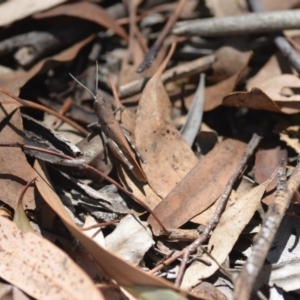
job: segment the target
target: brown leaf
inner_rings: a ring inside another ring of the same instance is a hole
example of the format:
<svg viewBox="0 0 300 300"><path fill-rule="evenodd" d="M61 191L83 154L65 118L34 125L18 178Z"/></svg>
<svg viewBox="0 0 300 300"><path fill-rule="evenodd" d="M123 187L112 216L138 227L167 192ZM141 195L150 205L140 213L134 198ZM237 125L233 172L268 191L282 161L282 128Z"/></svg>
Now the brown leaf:
<svg viewBox="0 0 300 300"><path fill-rule="evenodd" d="M52 7L61 3L65 2L67 0L47 0L43 1L35 0L31 0L30 4L22 0L16 0L12 1L6 1L0 5L0 13L1 15L0 26L3 26L13 22L24 18L29 16L34 13L48 9Z"/></svg>
<svg viewBox="0 0 300 300"><path fill-rule="evenodd" d="M155 209L154 212L167 228L178 228L193 217L206 209L217 200L223 192L228 181L235 171L240 162L245 149L245 144L236 140L228 139L218 144L202 159L198 163L186 176L167 196ZM154 234L160 234L160 229L151 215L148 220L152 227Z"/></svg>
<svg viewBox="0 0 300 300"><path fill-rule="evenodd" d="M284 156L288 157L287 156L287 149L282 149L278 146L270 149L260 149L256 152L255 159L255 164L254 173L255 181L260 184L267 180L269 178L279 165ZM269 205L269 204L273 202L275 195L278 179L274 178L267 187L266 192L269 192L273 190L273 192L264 197L263 202ZM285 162L286 164L286 159Z"/></svg>
<svg viewBox="0 0 300 300"><path fill-rule="evenodd" d="M235 92L228 95L223 98L223 105L239 107L246 107L251 109L264 110L272 111L277 112L281 112L280 107L262 91L260 89L256 88L252 88L250 92Z"/></svg>
<svg viewBox="0 0 300 300"><path fill-rule="evenodd" d="M217 80L223 79L223 80L219 82L214 85L210 86L206 89L204 111L208 111L213 109L221 105L223 97L234 90L234 89L244 72L247 66L252 55L252 51L245 52L241 52L229 47L223 47L216 53L217 59L216 73L213 80ZM230 76L224 80L224 72ZM230 59L227 59L229 55ZM223 63L224 60L227 63Z"/></svg>
<svg viewBox="0 0 300 300"><path fill-rule="evenodd" d="M53 189L46 171L42 163L36 161L35 166L35 170L39 176L36 182L37 188L44 199L62 220L71 233L75 236L86 249L105 273L113 279L119 284L125 287L139 286L158 287L175 290L177 292L181 290L163 279L152 276L129 264L117 256L105 249L88 237L80 230L78 228L73 221L65 208L62 204L61 201Z"/></svg>
<svg viewBox="0 0 300 300"><path fill-rule="evenodd" d="M300 80L297 75L287 74L282 74L284 75L277 76L270 79L257 85L257 88L252 88L250 92L236 92L224 97L223 102L224 105L235 106L240 106L249 108L254 109L266 110L278 112L282 112L288 114L292 114L300 112L300 93L298 92L300 87Z"/></svg>
<svg viewBox="0 0 300 300"><path fill-rule="evenodd" d="M0 147L0 179L1 201L2 201L14 209L16 209L18 198L29 180L30 181L35 177L35 173L28 163L23 151L19 148ZM6 104L2 103L0 111L1 126L0 143L24 143L22 132L23 132L22 121L18 107L20 105L11 100ZM34 196L34 191L33 187L29 187L24 196L23 200L24 206L31 209L35 209Z"/></svg>
<svg viewBox="0 0 300 300"><path fill-rule="evenodd" d="M113 31L118 35L123 38L127 41L128 40L128 36L124 29L119 25L117 24L116 20L107 13L107 11L100 6L86 1L61 5L54 8L45 12L39 13L34 15L33 17L38 19L59 16L64 15L81 18L98 24L104 27Z"/></svg>
<svg viewBox="0 0 300 300"><path fill-rule="evenodd" d="M73 60L81 49L83 47L92 40L95 36L91 36L73 45L69 48L50 58L46 58L42 60L29 70L28 71L24 70L19 70L15 72L4 75L1 76L0 81L0 86L6 89L13 94L19 95L20 89L22 87L32 78L38 73L42 73L47 71L51 68L53 68L58 65L62 62L69 61ZM0 93L0 100L6 99L10 99L9 97Z"/></svg>
<svg viewBox="0 0 300 300"><path fill-rule="evenodd" d="M147 84L140 99L138 109L136 122L135 135L136 144L141 153L147 158L147 163L142 165L142 167L147 177L149 185L160 197L165 197L188 172L194 167L198 160L186 142L175 127L170 123L171 107L171 103L159 76L154 76Z"/></svg>
<svg viewBox="0 0 300 300"><path fill-rule="evenodd" d="M0 216L0 230L2 238L0 244L1 248L0 255L0 267L1 277L5 280L15 285L34 298L43 299L84 299L88 293L90 299L104 299L91 280L64 252L45 239L31 232L24 234L18 229L14 223Z"/></svg>

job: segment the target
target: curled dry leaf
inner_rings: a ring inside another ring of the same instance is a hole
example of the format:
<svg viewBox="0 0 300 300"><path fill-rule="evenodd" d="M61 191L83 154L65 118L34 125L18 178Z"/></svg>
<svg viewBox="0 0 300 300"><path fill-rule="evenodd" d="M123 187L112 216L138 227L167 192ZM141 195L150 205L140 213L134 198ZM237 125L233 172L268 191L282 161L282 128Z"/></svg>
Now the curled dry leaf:
<svg viewBox="0 0 300 300"><path fill-rule="evenodd" d="M274 77L260 84L253 88L248 92L236 92L224 97L223 102L224 105L233 106L238 106L245 107L253 109L266 110L277 112L282 112L288 114L292 114L300 112L300 93L298 92L300 87L300 79L295 75L288 74L284 74L279 76Z"/></svg>
<svg viewBox="0 0 300 300"><path fill-rule="evenodd" d="M0 26L3 26L13 22L29 16L34 13L48 9L61 3L66 2L66 0L46 0L42 1L36 0L31 0L30 3L22 0L9 0L11 1L6 1L0 5L0 13L1 15Z"/></svg>
<svg viewBox="0 0 300 300"><path fill-rule="evenodd" d="M98 300L104 299L91 280L64 252L45 239L31 232L24 234L18 229L14 223L0 216L1 247L0 258L0 266L1 278L17 286L31 296L38 299L84 299L88 293L90 299Z"/></svg>
<svg viewBox="0 0 300 300"><path fill-rule="evenodd" d="M121 26L117 24L114 18L110 16L106 10L95 4L88 2L85 1L81 2L73 3L61 5L51 9L45 12L34 15L34 18L40 19L43 18L59 16L64 15L81 18L99 24L99 25L112 30L121 37L128 41L128 36L125 30Z"/></svg>
<svg viewBox="0 0 300 300"><path fill-rule="evenodd" d="M35 177L35 173L29 164L23 152L20 148L16 148L0 147L0 162L1 160L0 168L1 178L0 182L1 200L2 201L14 209L16 210L18 198L29 180L30 181ZM8 104L2 103L0 112L1 126L0 143L24 143L22 133L23 129L21 116L18 107L21 106L14 101L10 100L5 102ZM31 185L26 192L23 198L23 203L26 208L35 209L34 196L34 190Z"/></svg>
<svg viewBox="0 0 300 300"><path fill-rule="evenodd" d="M46 171L45 167L42 162L35 161L35 169L38 175L36 185L41 195L48 204L57 214L72 234L76 237L105 273L110 277L115 280L118 284L131 290L139 286L146 287L153 287L166 289L170 289L176 292L185 293L184 291L180 290L170 283L160 278L152 276L129 264L111 252L105 249L88 237L76 226L59 198L53 189ZM200 298L194 297L195 300Z"/></svg>
<svg viewBox="0 0 300 300"><path fill-rule="evenodd" d="M273 178L271 178L260 185L254 188L237 200L235 204L230 207L223 213L219 223L213 232L208 245L208 250L213 258L214 257L220 265L224 262L229 253L230 253L240 234L244 228L248 223L254 214L263 195L267 186ZM199 262L194 262L187 270L184 277L182 286L192 285L197 284L200 279L207 278L216 272L220 268L211 258L206 255L202 258L205 258L212 264L209 266Z"/></svg>
<svg viewBox="0 0 300 300"><path fill-rule="evenodd" d="M221 80L217 83L207 88L206 87L205 100L204 111L209 111L221 105L223 97L229 93L233 91L243 74L249 62L252 55L252 51L245 52L241 52L237 50L230 47L223 47L216 52L217 61L215 67L215 71L212 78L214 81ZM224 74L227 76L224 79ZM230 58L228 61L228 56Z"/></svg>
<svg viewBox="0 0 300 300"><path fill-rule="evenodd" d="M42 60L29 70L20 70L1 76L0 81L0 86L4 88L13 94L19 95L20 89L22 87L32 78L37 74L45 72L54 67L65 61L69 61L73 60L81 49L83 47L92 40L94 36L91 36L73 45L69 48L50 58L46 58ZM8 96L4 95L0 93L0 100L8 99Z"/></svg>
<svg viewBox="0 0 300 300"><path fill-rule="evenodd" d="M154 75L146 85L139 103L136 122L135 135L136 144L138 148L147 160L147 164L143 164L142 167L147 177L149 185L160 197L165 197L188 172L194 167L198 160L191 149L175 127L170 123L171 107L170 100L161 80L160 76Z"/></svg>
<svg viewBox="0 0 300 300"><path fill-rule="evenodd" d="M236 140L228 139L216 145L204 158L202 158L199 162L167 196L163 200L154 210L154 212L167 228L171 229L179 227L191 219L191 218L205 210L217 200L223 192L227 183L239 164L245 149L245 144ZM154 234L160 234L160 229L151 215L148 220L152 227Z"/></svg>

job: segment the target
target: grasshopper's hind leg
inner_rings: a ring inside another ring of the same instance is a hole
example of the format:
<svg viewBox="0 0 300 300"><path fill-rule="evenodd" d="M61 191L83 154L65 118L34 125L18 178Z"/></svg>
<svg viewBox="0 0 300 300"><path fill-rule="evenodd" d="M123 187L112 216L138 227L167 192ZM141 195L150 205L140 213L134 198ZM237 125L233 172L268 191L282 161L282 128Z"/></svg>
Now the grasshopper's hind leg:
<svg viewBox="0 0 300 300"><path fill-rule="evenodd" d="M130 170L132 170L134 168L132 164L129 161L120 148L113 140L109 139L108 140L108 144L110 148L110 149L116 157L120 159L128 168Z"/></svg>
<svg viewBox="0 0 300 300"><path fill-rule="evenodd" d="M144 157L138 150L135 144L131 138L130 137L128 133L126 133L123 131L124 134L129 143L134 151L138 157L144 164L147 163L146 157L145 159Z"/></svg>

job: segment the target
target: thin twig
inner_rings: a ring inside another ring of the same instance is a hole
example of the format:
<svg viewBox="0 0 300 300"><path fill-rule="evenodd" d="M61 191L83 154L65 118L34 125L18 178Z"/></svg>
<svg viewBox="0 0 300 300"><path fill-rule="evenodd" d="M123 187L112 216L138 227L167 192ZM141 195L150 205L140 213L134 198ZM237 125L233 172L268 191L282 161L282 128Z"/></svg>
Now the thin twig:
<svg viewBox="0 0 300 300"><path fill-rule="evenodd" d="M211 232L217 225L223 212L233 185L243 172L245 168L247 161L254 151L258 145L261 139L261 137L254 133L252 137L248 144L244 154L238 167L236 171L230 179L221 198L213 217L209 223L205 228L202 234L191 244L180 251L176 252L168 259L164 263L157 266L149 272L153 274L160 270L165 266L168 265L183 255L184 258L181 263L179 273L176 280L176 284L180 285L184 274L187 259L191 253L195 252L198 247L199 247L208 239Z"/></svg>
<svg viewBox="0 0 300 300"><path fill-rule="evenodd" d="M164 28L157 39L153 45L147 53L143 61L138 68L137 71L139 73L143 72L143 71L151 66L152 62L156 56L162 44L166 37L172 29L182 10L186 1L187 0L179 0L179 2L174 13L170 17Z"/></svg>
<svg viewBox="0 0 300 300"><path fill-rule="evenodd" d="M299 161L287 183L286 180L286 173L285 169L282 165L278 171L278 182L276 195L274 201L270 206L263 220L261 231L257 234L252 250L252 252L248 258L240 274L235 283L234 299L243 300L250 299L251 294L256 280L260 272L279 227L294 194L300 188L300 163Z"/></svg>
<svg viewBox="0 0 300 300"><path fill-rule="evenodd" d="M295 10L289 10L274 12L266 12L254 13L246 15L215 18L209 18L201 20L197 20L178 22L172 32L177 35L194 35L210 37L211 36L222 36L237 35L252 34L276 32L288 29L298 29L300 26L300 9Z"/></svg>
<svg viewBox="0 0 300 300"><path fill-rule="evenodd" d="M300 56L299 54L282 34L278 33L279 34L275 34L272 36L275 44L282 54L289 62L291 66L295 68L298 73L300 73ZM260 0L248 0L248 3L253 12L263 12L264 10ZM300 18L300 13L299 16Z"/></svg>

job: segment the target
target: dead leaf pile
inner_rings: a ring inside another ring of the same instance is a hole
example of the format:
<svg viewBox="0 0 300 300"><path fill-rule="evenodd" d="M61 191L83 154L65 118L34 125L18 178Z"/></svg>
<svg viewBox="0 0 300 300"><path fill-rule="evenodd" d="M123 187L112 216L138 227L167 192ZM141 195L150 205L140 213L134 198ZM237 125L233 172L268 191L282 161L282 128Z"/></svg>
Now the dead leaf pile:
<svg viewBox="0 0 300 300"><path fill-rule="evenodd" d="M0 188L0 299L7 299L189 299L221 300L274 299L299 299L299 267L300 169L300 66L299 1L284 1L279 4L272 0L186 1L60 1L56 0L38 1L7 0L0 4ZM237 21L244 16L246 21L241 24Z"/></svg>

